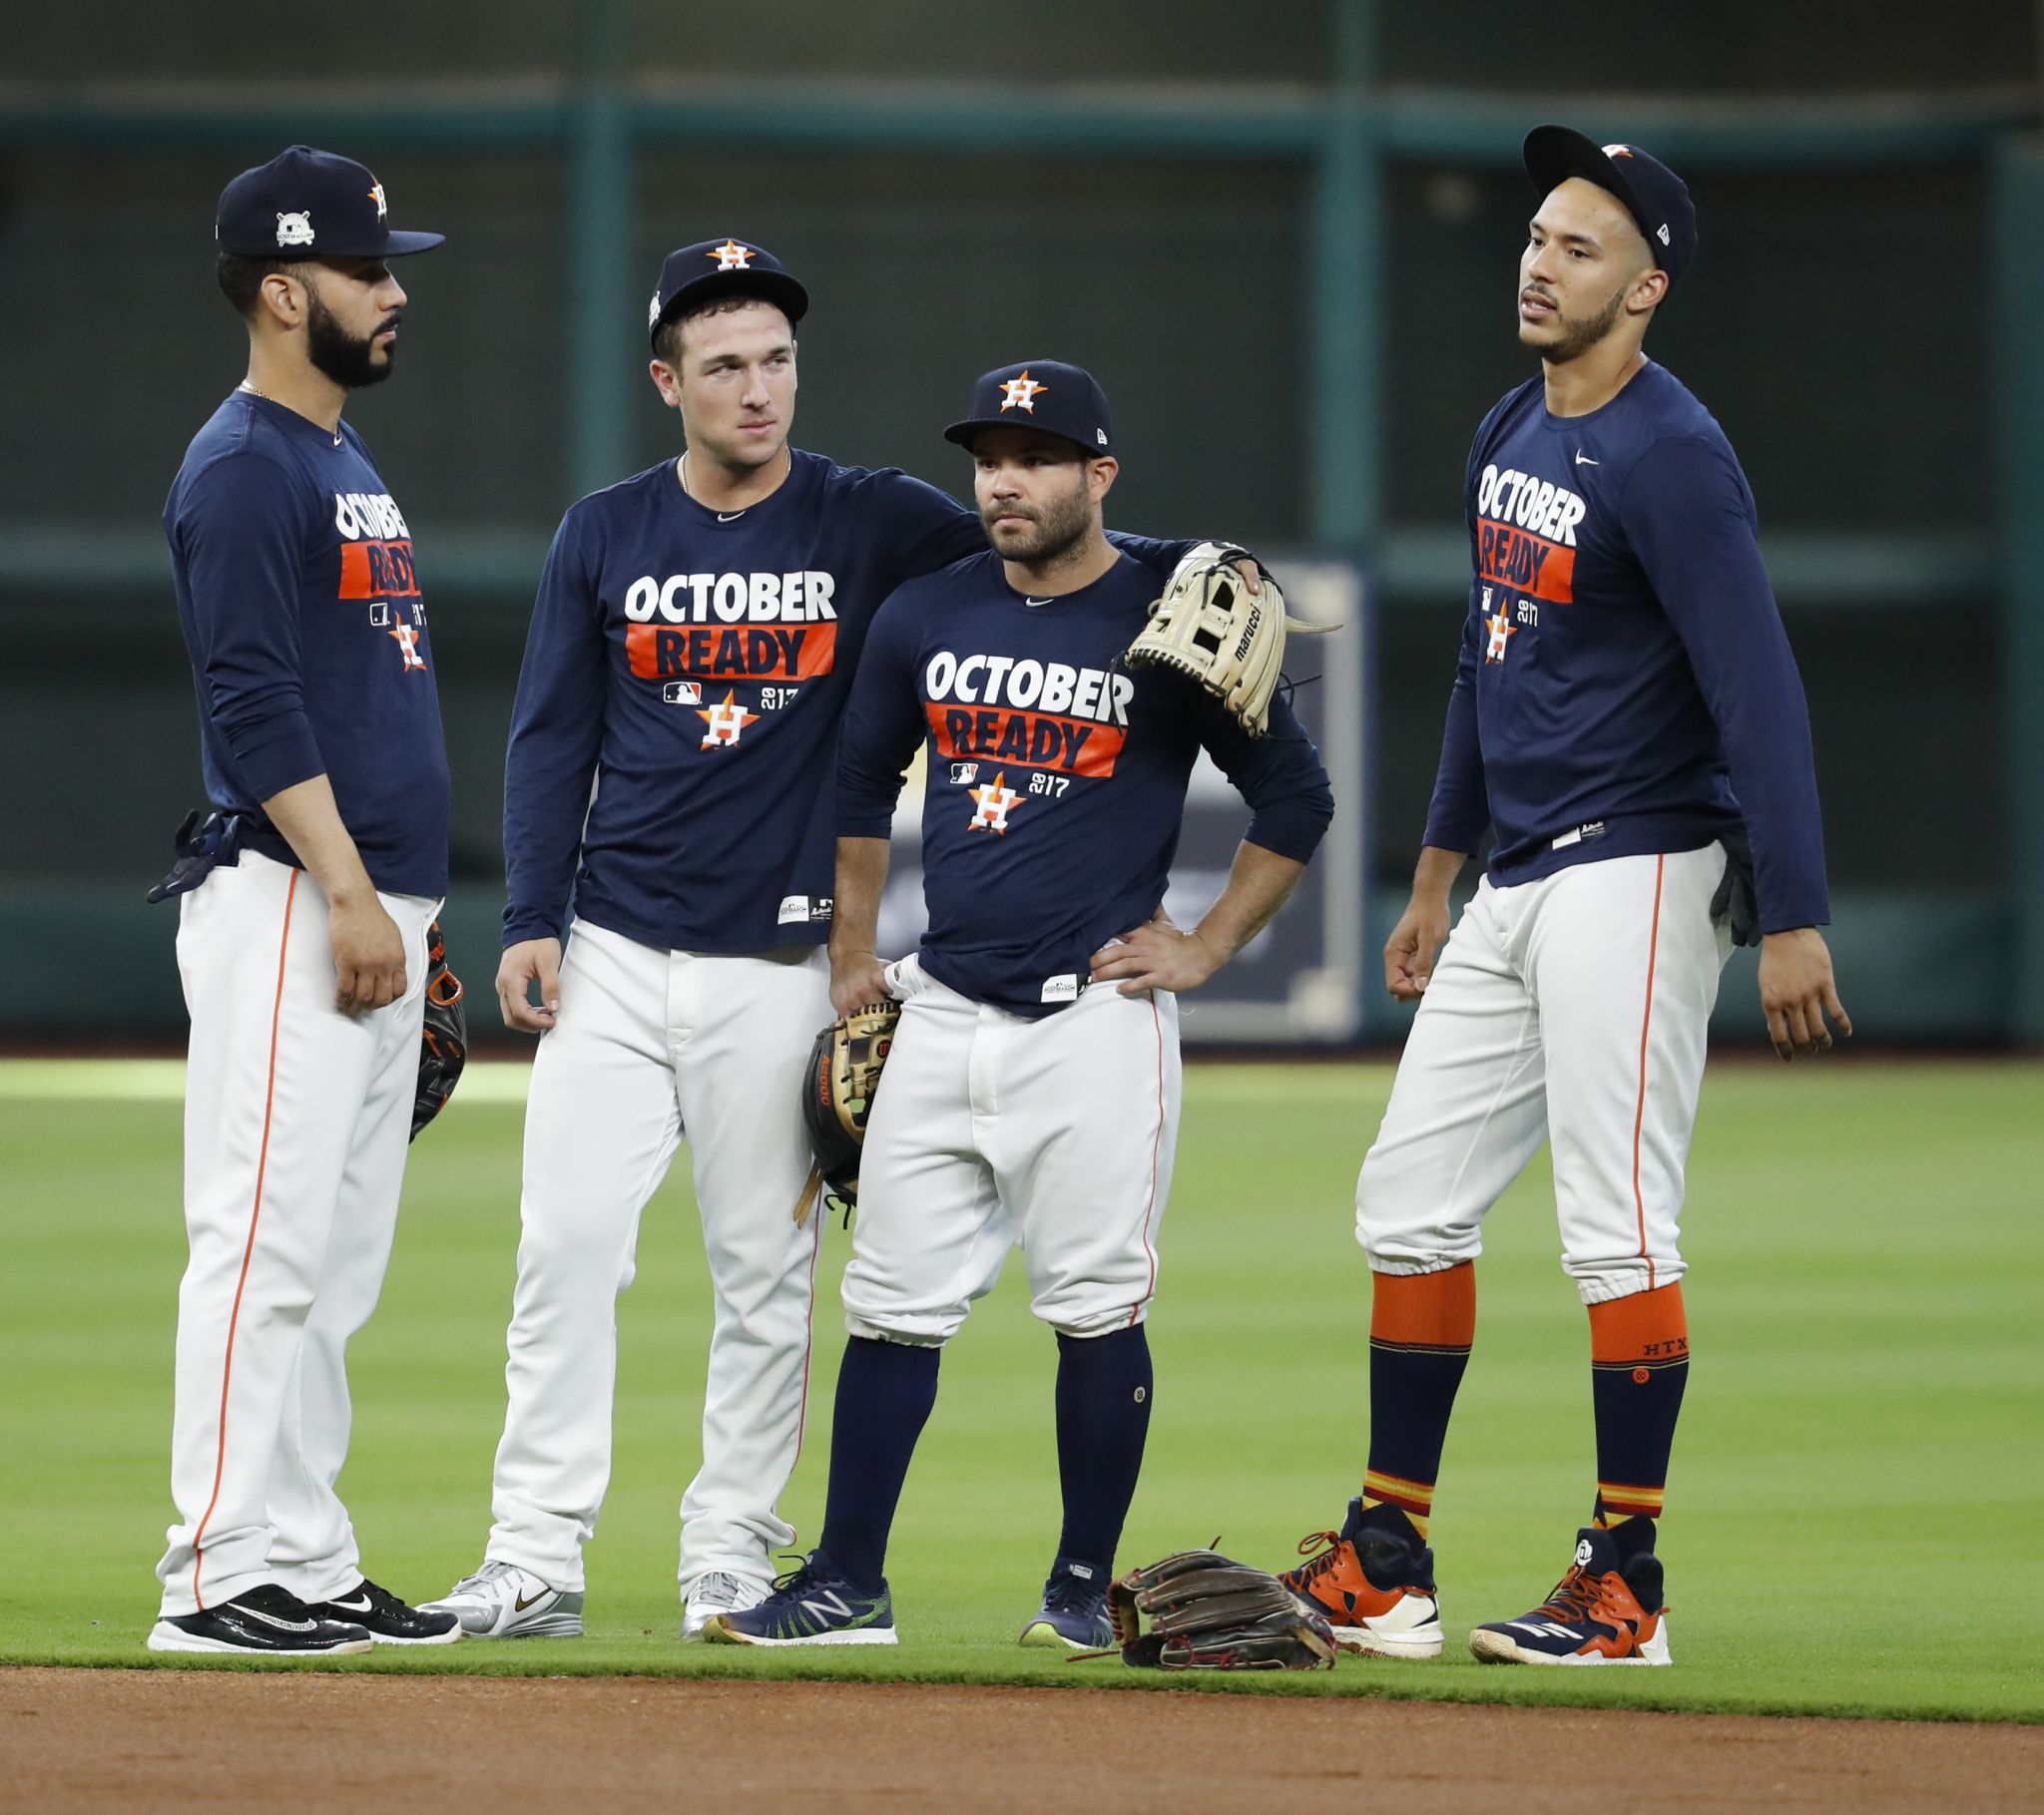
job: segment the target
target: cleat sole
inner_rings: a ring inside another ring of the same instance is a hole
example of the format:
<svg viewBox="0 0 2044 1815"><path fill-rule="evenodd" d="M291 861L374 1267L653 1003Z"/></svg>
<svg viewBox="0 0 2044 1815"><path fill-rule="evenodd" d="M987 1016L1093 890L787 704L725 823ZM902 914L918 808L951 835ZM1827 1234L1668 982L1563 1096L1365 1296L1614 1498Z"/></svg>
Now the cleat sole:
<svg viewBox="0 0 2044 1815"><path fill-rule="evenodd" d="M273 1658L280 1660L362 1654L372 1650L373 1641L366 1637L330 1645L292 1649L248 1647L189 1633L164 1621L152 1629L147 1641L147 1649L159 1653L227 1655L258 1661Z"/></svg>
<svg viewBox="0 0 2044 1815"><path fill-rule="evenodd" d="M706 1642L773 1647L816 1645L893 1645L898 1641L894 1628L860 1627L785 1638L745 1633L731 1627L722 1615L705 1625L702 1636Z"/></svg>

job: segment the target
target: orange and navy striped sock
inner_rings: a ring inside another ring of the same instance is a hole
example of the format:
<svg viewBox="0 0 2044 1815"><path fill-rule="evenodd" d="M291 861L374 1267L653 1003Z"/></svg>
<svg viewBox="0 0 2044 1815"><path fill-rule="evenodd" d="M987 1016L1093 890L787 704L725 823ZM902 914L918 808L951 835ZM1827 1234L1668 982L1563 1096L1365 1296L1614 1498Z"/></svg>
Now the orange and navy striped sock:
<svg viewBox="0 0 2044 1815"><path fill-rule="evenodd" d="M1474 1267L1466 1262L1444 1270L1414 1275L1375 1274L1370 1340L1370 1441L1362 1496L1365 1507L1382 1504L1400 1508L1424 1539L1447 1426L1473 1343L1475 1319Z"/></svg>
<svg viewBox="0 0 2044 1815"><path fill-rule="evenodd" d="M1631 1518L1657 1519L1661 1516L1672 1443L1688 1375L1689 1347L1681 1285L1677 1283L1589 1306L1598 1476L1595 1522L1601 1527L1614 1527Z"/></svg>

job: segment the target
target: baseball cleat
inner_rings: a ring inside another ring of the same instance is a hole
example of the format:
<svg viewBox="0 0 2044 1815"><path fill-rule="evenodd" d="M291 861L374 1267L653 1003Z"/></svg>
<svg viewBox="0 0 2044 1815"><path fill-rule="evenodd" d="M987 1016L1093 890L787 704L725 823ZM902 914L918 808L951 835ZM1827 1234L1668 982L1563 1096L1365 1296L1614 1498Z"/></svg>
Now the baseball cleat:
<svg viewBox="0 0 2044 1815"><path fill-rule="evenodd" d="M1107 1582L1102 1574L1089 1565L1071 1563L1062 1557L1057 1560L1045 1587L1041 1608L1022 1627L1018 1642L1023 1646L1083 1650L1108 1649L1116 1645L1113 1625L1107 1611Z"/></svg>
<svg viewBox="0 0 2044 1815"><path fill-rule="evenodd" d="M708 1642L769 1646L837 1644L896 1644L890 1593L883 1583L878 1594L866 1594L832 1569L820 1552L812 1552L799 1568L775 1580L772 1592L752 1608L717 1614L704 1627L703 1636Z"/></svg>
<svg viewBox="0 0 2044 1815"><path fill-rule="evenodd" d="M559 1590L520 1566L487 1560L475 1574L461 1580L446 1595L420 1606L419 1613L453 1613L463 1634L477 1638L516 1638L538 1636L577 1636L583 1633L584 1590Z"/></svg>
<svg viewBox="0 0 2044 1815"><path fill-rule="evenodd" d="M443 1608L416 1608L365 1578L349 1592L309 1606L314 1616L357 1624L365 1628L376 1644L435 1645L457 1642L464 1634L456 1614Z"/></svg>
<svg viewBox="0 0 2044 1815"><path fill-rule="evenodd" d="M747 1610L760 1604L769 1592L768 1588L753 1579L730 1572L718 1571L701 1576L689 1588L684 1597L684 1614L679 1635L683 1643L703 1640L708 1623L720 1614Z"/></svg>
<svg viewBox="0 0 2044 1815"><path fill-rule="evenodd" d="M1650 1550L1640 1550L1622 1563L1612 1532L1592 1527L1581 1530L1573 1566L1542 1604L1519 1618L1477 1626L1469 1637L1473 1654L1482 1662L1571 1665L1669 1665L1672 1661L1662 1587L1662 1567Z"/></svg>
<svg viewBox="0 0 2044 1815"><path fill-rule="evenodd" d="M1399 1659L1434 1659L1442 1653L1443 1639L1431 1554L1402 1510L1384 1505L1365 1510L1359 1497L1351 1501L1342 1531L1308 1535L1297 1547L1309 1560L1278 1578L1303 1604L1328 1618L1337 1645L1353 1653Z"/></svg>
<svg viewBox="0 0 2044 1815"><path fill-rule="evenodd" d="M161 1618L148 1637L147 1646L152 1652L232 1654L253 1657L332 1656L368 1652L372 1646L371 1632L358 1622L330 1617L306 1605L276 1584L263 1584L218 1606L191 1614Z"/></svg>

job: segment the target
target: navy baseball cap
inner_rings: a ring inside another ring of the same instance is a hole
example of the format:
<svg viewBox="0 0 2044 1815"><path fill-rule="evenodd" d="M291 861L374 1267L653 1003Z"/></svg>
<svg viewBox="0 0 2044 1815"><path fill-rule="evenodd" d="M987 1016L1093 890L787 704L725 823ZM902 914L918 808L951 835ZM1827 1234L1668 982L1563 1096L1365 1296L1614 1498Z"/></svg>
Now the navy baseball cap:
<svg viewBox="0 0 2044 1815"><path fill-rule="evenodd" d="M220 251L249 257L329 256L386 257L424 251L444 243L443 233L388 230L386 192L367 168L351 159L295 144L264 165L246 171L229 183L218 202L215 236Z"/></svg>
<svg viewBox="0 0 2044 1815"><path fill-rule="evenodd" d="M1694 261L1698 246L1696 212L1687 186L1672 170L1638 147L1620 143L1601 146L1573 129L1551 124L1535 127L1524 140L1523 160L1534 189L1543 199L1564 181L1579 177L1609 192L1626 207L1646 238L1657 265L1676 282Z"/></svg>
<svg viewBox="0 0 2044 1815"><path fill-rule="evenodd" d="M970 449L975 433L988 428L1019 427L1043 430L1071 440L1089 455L1105 455L1111 450L1113 426L1107 394L1089 372L1078 366L1049 359L1008 364L981 375L974 385L966 417L945 429L945 439Z"/></svg>
<svg viewBox="0 0 2044 1815"><path fill-rule="evenodd" d="M723 240L702 241L670 252L665 258L649 310L649 336L656 335L666 321L699 305L729 296L756 296L781 309L791 326L799 322L808 307L807 291L769 251L727 235Z"/></svg>

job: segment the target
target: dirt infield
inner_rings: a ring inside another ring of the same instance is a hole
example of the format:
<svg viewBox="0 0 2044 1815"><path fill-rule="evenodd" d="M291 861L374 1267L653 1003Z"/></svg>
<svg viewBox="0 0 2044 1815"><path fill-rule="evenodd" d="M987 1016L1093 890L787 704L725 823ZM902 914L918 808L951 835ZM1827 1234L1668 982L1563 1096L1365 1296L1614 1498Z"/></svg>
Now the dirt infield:
<svg viewBox="0 0 2044 1815"><path fill-rule="evenodd" d="M1580 1812L1586 1785L1628 1779L1655 1809L1922 1810L1958 1798L1972 1811L2044 1808L2044 1728L1678 1715L1166 1693L591 1678L503 1680L14 1668L0 1673L0 1810L319 1810L427 1807L450 1814L693 1804L764 1810L1027 1810L1093 1804L1136 1811L1261 1810L1354 1812L1372 1804L1412 1815L1486 1807Z"/></svg>

